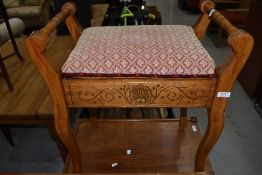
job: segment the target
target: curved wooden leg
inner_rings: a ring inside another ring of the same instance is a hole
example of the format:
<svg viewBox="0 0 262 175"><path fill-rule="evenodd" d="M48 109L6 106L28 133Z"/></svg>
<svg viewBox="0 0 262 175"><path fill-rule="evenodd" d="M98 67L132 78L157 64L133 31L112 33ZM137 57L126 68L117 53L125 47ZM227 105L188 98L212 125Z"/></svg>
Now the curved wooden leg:
<svg viewBox="0 0 262 175"><path fill-rule="evenodd" d="M71 173L80 173L81 171L81 158L80 149L75 138L72 130L70 125L70 121L68 120L63 120L66 118L68 119L68 117L64 117L64 116L69 114L68 113L65 109L65 111L60 110L56 110L56 107L55 109L55 127L58 135L61 140L68 151L73 163L73 172Z"/></svg>
<svg viewBox="0 0 262 175"><path fill-rule="evenodd" d="M67 155L67 151L65 147L61 141L56 131L54 122L52 121L54 120L52 120L48 122L47 127L48 125L48 130L51 137L56 143L60 153L60 155L64 162L66 161Z"/></svg>
<svg viewBox="0 0 262 175"><path fill-rule="evenodd" d="M208 127L203 138L202 139L197 151L195 159L195 170L196 172L200 172L204 171L205 161L207 157L209 152L212 148L218 139L223 129L224 125L224 115L222 111L221 114L219 110L219 112L214 109L210 112L208 116ZM218 108L220 108L220 106L215 107Z"/></svg>

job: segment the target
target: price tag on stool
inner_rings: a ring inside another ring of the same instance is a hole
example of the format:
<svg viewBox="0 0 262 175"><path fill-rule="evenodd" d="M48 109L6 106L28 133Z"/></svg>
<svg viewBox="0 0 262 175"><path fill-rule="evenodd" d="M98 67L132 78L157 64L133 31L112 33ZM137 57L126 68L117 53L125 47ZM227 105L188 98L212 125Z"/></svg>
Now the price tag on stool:
<svg viewBox="0 0 262 175"><path fill-rule="evenodd" d="M217 97L224 98L229 98L231 96L231 92L218 92L217 95Z"/></svg>

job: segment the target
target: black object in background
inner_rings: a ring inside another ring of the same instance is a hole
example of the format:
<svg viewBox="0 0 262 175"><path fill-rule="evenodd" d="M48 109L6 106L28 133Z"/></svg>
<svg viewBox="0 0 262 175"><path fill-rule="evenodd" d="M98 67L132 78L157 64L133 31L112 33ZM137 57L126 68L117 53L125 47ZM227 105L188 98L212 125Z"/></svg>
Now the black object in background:
<svg viewBox="0 0 262 175"><path fill-rule="evenodd" d="M142 25L146 24L146 21L148 21L148 14L149 14L147 10L143 9L141 9L139 8L135 13L135 17L138 23L138 25Z"/></svg>
<svg viewBox="0 0 262 175"><path fill-rule="evenodd" d="M254 47L252 52L250 56L240 74L238 79L244 89L251 99L253 99L259 103L261 104L262 98L262 44L262 24L260 20L258 20L262 18L262 3L254 2L252 2L250 8L248 16L247 15L246 29L254 38Z"/></svg>
<svg viewBox="0 0 262 175"><path fill-rule="evenodd" d="M77 7L76 17L78 21L84 29L91 26L91 13L90 9L91 5L91 0L54 0L54 10L56 15L59 11L60 11L63 4L70 1L76 3ZM69 34L69 32L65 24L66 23L62 23L57 29L57 35L65 35Z"/></svg>
<svg viewBox="0 0 262 175"><path fill-rule="evenodd" d="M112 6L119 6L123 5L123 2L120 2L120 0L106 0L105 2L111 5ZM131 2L129 3L126 4L134 4L140 7L143 3L143 0L131 0Z"/></svg>
<svg viewBox="0 0 262 175"><path fill-rule="evenodd" d="M178 0L178 8L182 10L188 10L189 9L187 3L187 1L185 0Z"/></svg>

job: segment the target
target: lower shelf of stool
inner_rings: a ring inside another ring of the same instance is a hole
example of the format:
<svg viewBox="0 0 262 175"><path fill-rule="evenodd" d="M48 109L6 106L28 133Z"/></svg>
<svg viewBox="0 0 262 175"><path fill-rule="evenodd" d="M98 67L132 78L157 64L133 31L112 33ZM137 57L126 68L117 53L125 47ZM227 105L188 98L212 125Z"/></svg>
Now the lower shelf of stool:
<svg viewBox="0 0 262 175"><path fill-rule="evenodd" d="M187 125L184 127L179 127L179 120L102 120L97 122L97 126L87 120L83 120L78 123L76 133L76 137L80 147L82 159L82 173L158 173L181 172L194 172L194 160L197 148L202 138L198 129L195 133L192 129L192 125L197 127L197 123L188 121ZM72 163L69 158L65 167L65 172L72 172ZM211 167L210 163L207 159L205 167L205 172L211 172ZM127 155L127 150L131 150L131 155Z"/></svg>

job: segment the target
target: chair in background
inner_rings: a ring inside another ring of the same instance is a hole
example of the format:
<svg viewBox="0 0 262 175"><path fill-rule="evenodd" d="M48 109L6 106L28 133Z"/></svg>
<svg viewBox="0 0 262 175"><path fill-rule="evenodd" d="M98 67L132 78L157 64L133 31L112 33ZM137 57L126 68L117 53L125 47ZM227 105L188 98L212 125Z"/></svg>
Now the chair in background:
<svg viewBox="0 0 262 175"><path fill-rule="evenodd" d="M53 0L4 0L0 0L5 4L6 10L10 18L18 18L22 19L25 24L26 28L36 27L40 27L44 25L49 21L50 17L52 14L52 6Z"/></svg>
<svg viewBox="0 0 262 175"><path fill-rule="evenodd" d="M249 10L250 2L251 4L252 0L214 0L215 5L224 7L223 9L219 10L221 14L227 18L231 23L239 28L245 28L246 22L246 18ZM223 32L223 28L219 26L218 31L216 37L216 47L220 47L221 43L221 39ZM234 8L228 8L228 9L226 8L231 6L236 7ZM225 8L227 9L224 9Z"/></svg>
<svg viewBox="0 0 262 175"><path fill-rule="evenodd" d="M0 0L0 8L1 12L5 22L0 25L0 39L1 43L5 42L6 41L10 38L14 51L14 53L12 53L3 57L0 54L0 68L2 72L0 75L2 77L5 79L9 89L11 92L13 89L13 87L9 77L8 73L4 64L4 60L13 56L13 55L17 55L20 60L22 61L23 59L19 51L14 38L14 34L15 33L15 35L21 34L24 31L25 27L23 21L17 18L14 18L9 20L9 17L6 10L5 5L4 5L2 0ZM13 32L13 31L16 31L14 33Z"/></svg>
<svg viewBox="0 0 262 175"><path fill-rule="evenodd" d="M254 101L257 108L262 118L262 90L261 92L262 86L262 68L261 70L262 64L262 31L262 24L261 22L257 22L258 19L262 19L262 5L261 0L259 4L259 2L252 2L251 4L249 13L247 17L246 30L251 34L252 34L255 39L254 49L253 50L248 61L241 72L238 79L243 88L246 92L249 97Z"/></svg>

